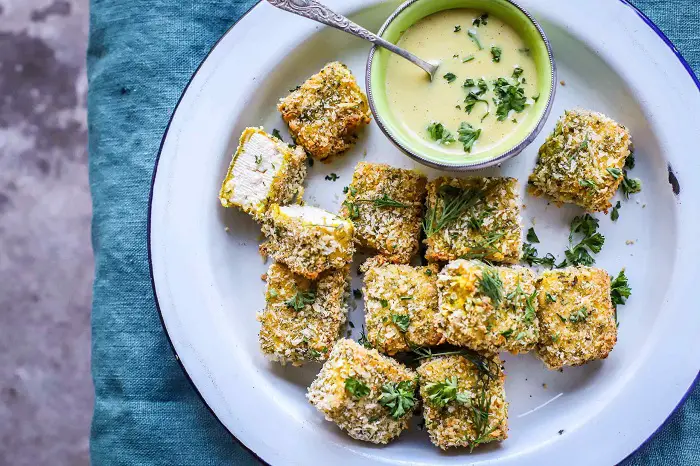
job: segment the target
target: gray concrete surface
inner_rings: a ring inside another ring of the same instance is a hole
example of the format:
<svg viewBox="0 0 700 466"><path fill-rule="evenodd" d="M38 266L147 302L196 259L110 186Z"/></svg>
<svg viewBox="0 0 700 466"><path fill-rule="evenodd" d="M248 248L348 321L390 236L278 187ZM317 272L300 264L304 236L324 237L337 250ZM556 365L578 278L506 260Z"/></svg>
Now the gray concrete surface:
<svg viewBox="0 0 700 466"><path fill-rule="evenodd" d="M87 180L85 51L88 26L88 0L0 0L0 466L79 465L88 463L88 433L93 401L93 390L90 374L90 306L93 265L90 244L90 200Z"/></svg>

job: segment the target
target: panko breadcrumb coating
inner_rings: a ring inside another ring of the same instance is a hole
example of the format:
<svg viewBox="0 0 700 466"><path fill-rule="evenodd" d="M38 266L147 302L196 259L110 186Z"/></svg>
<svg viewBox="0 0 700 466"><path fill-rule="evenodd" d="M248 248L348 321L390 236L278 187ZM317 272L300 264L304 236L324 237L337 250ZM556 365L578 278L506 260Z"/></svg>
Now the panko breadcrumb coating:
<svg viewBox="0 0 700 466"><path fill-rule="evenodd" d="M436 279L438 270L436 266L416 267L405 265L389 264L371 268L365 274L363 292L365 303L366 338L375 349L390 355L410 350L414 347L426 347L438 345L444 340L439 325L439 321Z"/></svg>
<svg viewBox="0 0 700 466"><path fill-rule="evenodd" d="M284 263L295 273L313 280L321 273L327 270L344 268L351 261L354 250L352 222L316 207L301 205L280 206L273 204L269 209L261 229L269 241L260 246L260 250L263 255L271 255L276 261Z"/></svg>
<svg viewBox="0 0 700 466"><path fill-rule="evenodd" d="M518 193L517 180L513 178L488 178L482 177L460 178L440 177L428 183L426 207L426 259L433 262L447 261L462 258L478 258L496 262L517 263L520 258L522 244L520 216L521 200Z"/></svg>
<svg viewBox="0 0 700 466"><path fill-rule="evenodd" d="M226 177L223 182L219 196L221 204L225 207L236 207L260 221L270 204L275 203L282 205L290 203L296 197L301 197L303 190L302 184L306 175L306 153L299 147L293 149L279 139L268 134L261 128L248 127L244 130L239 139L239 146L231 161Z"/></svg>
<svg viewBox="0 0 700 466"><path fill-rule="evenodd" d="M540 339L536 353L549 369L558 369L564 366L577 366L593 360L606 358L617 342L617 329L614 310L610 295L610 278L605 270L588 267L571 267L559 270L545 271L538 280L538 313L540 325Z"/></svg>
<svg viewBox="0 0 700 466"><path fill-rule="evenodd" d="M342 269L324 272L317 281L313 282L292 272L283 264L273 263L267 272L266 305L265 310L257 315L261 328L259 336L262 352L272 360L283 364L290 362L297 367L307 361L322 361L326 359L344 329L347 313L347 300L349 293L349 265Z"/></svg>
<svg viewBox="0 0 700 466"><path fill-rule="evenodd" d="M358 245L375 251L395 263L408 263L418 250L426 182L426 177L416 171L398 168L383 164L361 162L356 165L351 184L347 188L347 194L340 215L353 221L355 228L355 241Z"/></svg>
<svg viewBox="0 0 700 466"><path fill-rule="evenodd" d="M584 110L565 111L564 116L558 121L553 132L540 148L537 164L529 179L529 192L536 196L548 195L558 203L572 203L578 205L591 212L606 211L611 207L611 200L623 179L623 168L630 151L631 141L629 131L624 127L601 113Z"/></svg>
<svg viewBox="0 0 700 466"><path fill-rule="evenodd" d="M440 313L443 331L448 343L488 353L507 351L516 354L533 350L538 341L539 337L539 324L537 316L537 294L535 288L535 274L530 270L521 266L507 267L490 266L479 261L459 259L448 263L438 275L437 283Z"/></svg>
<svg viewBox="0 0 700 466"><path fill-rule="evenodd" d="M371 115L366 96L357 84L353 75L344 64L337 62L330 62L319 73L312 76L297 89L279 101L278 107L296 143L301 145L313 157L320 160L347 150L354 142L358 131L370 122Z"/></svg>
<svg viewBox="0 0 700 466"><path fill-rule="evenodd" d="M473 448L481 444L507 439L507 418L508 404L505 398L504 383L505 379L500 358L496 355L490 357L473 354L469 358L461 355L438 356L423 362L418 369L420 392L424 407L425 425L432 443L444 450L451 447L468 447ZM481 361L480 366L475 365L475 361Z"/></svg>
<svg viewBox="0 0 700 466"><path fill-rule="evenodd" d="M336 344L317 377L309 388L307 397L314 406L325 415L326 419L336 424L353 438L374 443L385 444L407 429L414 405L405 403L406 399L413 401L417 382L417 374L391 358L382 355L374 349L368 349L351 340L341 339ZM403 409L395 409L396 397L391 397L400 391L403 396Z"/></svg>

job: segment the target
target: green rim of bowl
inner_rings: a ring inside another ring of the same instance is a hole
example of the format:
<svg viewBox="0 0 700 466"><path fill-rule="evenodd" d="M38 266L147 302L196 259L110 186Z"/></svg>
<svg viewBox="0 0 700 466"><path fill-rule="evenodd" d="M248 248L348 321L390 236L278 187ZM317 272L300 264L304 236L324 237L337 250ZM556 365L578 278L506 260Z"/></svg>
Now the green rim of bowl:
<svg viewBox="0 0 700 466"><path fill-rule="evenodd" d="M371 109L382 131L400 148L410 156L420 162L436 168L448 168L454 170L473 170L497 164L518 154L533 141L544 125L550 111L556 88L556 67L549 42L541 27L529 13L510 0L409 0L401 5L387 20L377 34L389 42L396 43L404 31L423 18L438 12L451 9L468 8L486 12L504 21L517 31L528 48L535 63L540 98L533 105L534 110L527 113L526 122L497 145L486 151L473 155L465 153L465 159L456 160L454 155L429 146L417 135L400 124L391 109L386 96L386 68L391 52L378 46L372 48L367 62L366 85Z"/></svg>

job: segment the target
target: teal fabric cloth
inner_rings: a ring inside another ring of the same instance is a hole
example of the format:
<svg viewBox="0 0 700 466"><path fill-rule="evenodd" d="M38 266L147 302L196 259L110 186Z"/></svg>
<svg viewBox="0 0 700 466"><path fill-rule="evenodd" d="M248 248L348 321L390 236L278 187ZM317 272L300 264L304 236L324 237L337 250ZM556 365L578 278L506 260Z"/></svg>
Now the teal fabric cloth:
<svg viewBox="0 0 700 466"><path fill-rule="evenodd" d="M92 0L88 59L90 180L94 206L93 239L96 267L92 321L93 371L96 399L91 435L91 458L94 465L189 465L258 464L257 460L222 427L200 399L175 359L161 325L152 293L147 256L147 212L152 173L161 138L175 106L188 80L217 39L254 4L253 0ZM676 412L658 434L625 463L636 466L649 464L684 465L699 464L700 389L696 389L682 408ZM635 0L635 4L660 26L695 69L700 71L700 4L694 0Z"/></svg>

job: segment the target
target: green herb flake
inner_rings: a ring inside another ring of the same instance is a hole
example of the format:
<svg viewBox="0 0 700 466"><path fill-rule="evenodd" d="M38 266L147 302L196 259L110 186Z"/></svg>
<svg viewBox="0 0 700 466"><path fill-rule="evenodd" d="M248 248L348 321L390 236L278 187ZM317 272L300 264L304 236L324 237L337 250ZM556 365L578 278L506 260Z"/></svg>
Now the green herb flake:
<svg viewBox="0 0 700 466"><path fill-rule="evenodd" d="M470 55L466 57L465 56L462 60L462 63L466 63L471 61L475 59L475 57L474 55Z"/></svg>
<svg viewBox="0 0 700 466"><path fill-rule="evenodd" d="M476 129L466 122L462 122L458 130L459 135L458 140L463 144L464 152L471 152L474 144L477 140L481 133L481 129Z"/></svg>
<svg viewBox="0 0 700 466"><path fill-rule="evenodd" d="M597 189L597 185L595 182L595 181L587 179L581 179L583 180L579 180L579 184L583 187L595 189Z"/></svg>
<svg viewBox="0 0 700 466"><path fill-rule="evenodd" d="M325 180L335 182L340 177L335 173L330 173L330 174L325 176Z"/></svg>
<svg viewBox="0 0 700 466"><path fill-rule="evenodd" d="M272 136L280 140L281 141L283 141L283 139L278 129L274 128L272 132Z"/></svg>
<svg viewBox="0 0 700 466"><path fill-rule="evenodd" d="M354 397L358 399L362 398L370 394L370 388L365 384L359 380L353 377L349 377L345 379L345 390L351 394Z"/></svg>
<svg viewBox="0 0 700 466"><path fill-rule="evenodd" d="M615 308L619 305L624 305L631 294L631 289L629 286L628 280L625 274L625 270L623 268L619 273L615 279L611 279L611 299L613 304Z"/></svg>
<svg viewBox="0 0 700 466"><path fill-rule="evenodd" d="M456 79L456 75L450 72L448 72L442 77L449 83L451 83L455 81Z"/></svg>
<svg viewBox="0 0 700 466"><path fill-rule="evenodd" d="M399 419L408 413L410 413L416 404L414 387L411 381L404 381L397 383L387 383L382 386L382 394L378 400L379 404L388 409L392 418Z"/></svg>
<svg viewBox="0 0 700 466"><path fill-rule="evenodd" d="M439 122L433 122L428 125L427 130L429 135L431 139L437 142L438 144L447 145L455 141L455 139L451 132L445 128L443 124Z"/></svg>
<svg viewBox="0 0 700 466"><path fill-rule="evenodd" d="M492 46L490 50L491 51L492 61L497 63L500 62L502 54L502 50L500 47L496 46Z"/></svg>
<svg viewBox="0 0 700 466"><path fill-rule="evenodd" d="M362 291L359 289L353 289L353 297L356 299L361 299L362 297Z"/></svg>
<svg viewBox="0 0 700 466"><path fill-rule="evenodd" d="M297 290L294 296L284 303L290 308L298 312L302 311L305 306L313 304L316 298L316 293L312 290L300 291L302 290Z"/></svg>
<svg viewBox="0 0 700 466"><path fill-rule="evenodd" d="M380 303L383 308L387 308L388 306L388 301L385 299L380 299Z"/></svg>
<svg viewBox="0 0 700 466"><path fill-rule="evenodd" d="M477 27L479 27L482 25L487 25L488 15L489 17L488 13L483 13L483 14L473 20L472 24Z"/></svg>
<svg viewBox="0 0 700 466"><path fill-rule="evenodd" d="M452 32L460 32L462 28L461 29L461 25L455 25L454 27L454 31Z"/></svg>
<svg viewBox="0 0 700 466"><path fill-rule="evenodd" d="M611 176L615 179L617 179L622 175L622 171L621 170L617 168L612 168L610 167L606 169Z"/></svg>
<svg viewBox="0 0 700 466"><path fill-rule="evenodd" d="M613 208L611 212L610 217L613 222L616 222L619 218L619 209L621 208L621 204L618 200L616 204Z"/></svg>
<svg viewBox="0 0 700 466"><path fill-rule="evenodd" d="M472 41L476 44L479 50L483 50L483 47L481 43L475 30L471 29L469 30L468 31L468 35Z"/></svg>
<svg viewBox="0 0 700 466"><path fill-rule="evenodd" d="M398 327L400 331L405 333L408 329L410 325L410 318L408 315L392 314L391 318L393 323Z"/></svg>
<svg viewBox="0 0 700 466"><path fill-rule="evenodd" d="M552 303L556 303L557 301L557 299L552 295L548 292L546 292L546 297L547 301L548 301Z"/></svg>
<svg viewBox="0 0 700 466"><path fill-rule="evenodd" d="M449 377L442 382L438 382L428 383L425 387L425 391L428 396L428 401L434 405L441 408L452 402L456 402L462 404L469 404L469 399L466 394L458 392L458 380L456 376Z"/></svg>
<svg viewBox="0 0 700 466"><path fill-rule="evenodd" d="M540 241L534 229L534 227L530 227L528 230L526 237L527 241L531 243L540 243Z"/></svg>

